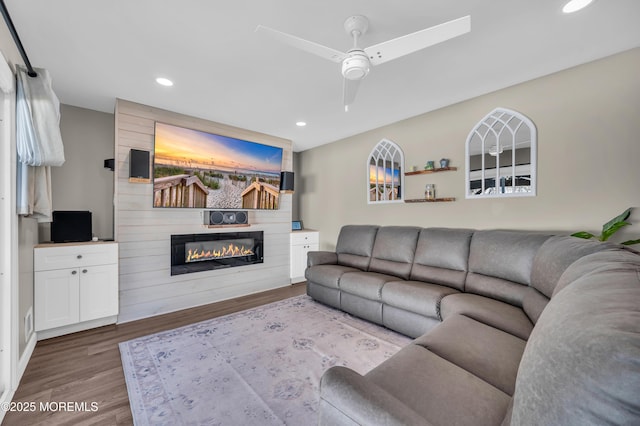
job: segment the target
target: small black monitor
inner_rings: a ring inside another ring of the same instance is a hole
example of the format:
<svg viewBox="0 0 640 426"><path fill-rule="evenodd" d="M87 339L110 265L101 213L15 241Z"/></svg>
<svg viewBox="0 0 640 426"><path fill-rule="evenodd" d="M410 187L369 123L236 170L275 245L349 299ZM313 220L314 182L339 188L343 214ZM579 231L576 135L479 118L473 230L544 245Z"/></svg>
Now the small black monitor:
<svg viewBox="0 0 640 426"><path fill-rule="evenodd" d="M52 216L53 220L51 224L51 240L56 243L92 241L92 213L89 211L53 211Z"/></svg>

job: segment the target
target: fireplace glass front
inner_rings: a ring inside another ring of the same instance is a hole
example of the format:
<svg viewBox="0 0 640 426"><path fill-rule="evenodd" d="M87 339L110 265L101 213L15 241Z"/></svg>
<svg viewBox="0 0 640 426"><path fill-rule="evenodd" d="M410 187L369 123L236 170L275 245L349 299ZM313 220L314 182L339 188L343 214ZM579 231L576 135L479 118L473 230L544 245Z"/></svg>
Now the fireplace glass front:
<svg viewBox="0 0 640 426"><path fill-rule="evenodd" d="M222 268L235 267L263 263L263 231L243 232L171 235L171 275L176 275Z"/></svg>

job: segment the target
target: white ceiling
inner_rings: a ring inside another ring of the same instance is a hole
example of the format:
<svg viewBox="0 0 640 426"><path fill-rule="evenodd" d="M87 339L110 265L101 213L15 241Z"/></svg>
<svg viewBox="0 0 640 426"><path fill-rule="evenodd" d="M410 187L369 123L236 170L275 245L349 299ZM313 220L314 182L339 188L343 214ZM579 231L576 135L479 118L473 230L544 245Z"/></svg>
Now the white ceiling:
<svg viewBox="0 0 640 426"><path fill-rule="evenodd" d="M565 0L403 0L399 1L377 0L237 0L233 1L197 0L4 0L33 65L50 70L54 88L62 103L112 113L116 97L293 140L295 151L301 151L417 115L473 97L629 49L640 45L640 0L596 0L588 8L568 16L560 12ZM338 65L253 33L259 23L345 52L351 47L351 40L343 30L344 19L353 14L363 14L370 19L369 32L360 40L365 47L466 15L472 15L470 33L374 68L362 84L349 112L342 108L342 76ZM160 76L171 78L175 84L172 88L161 87L153 81ZM298 120L309 122L305 128L295 127Z"/></svg>

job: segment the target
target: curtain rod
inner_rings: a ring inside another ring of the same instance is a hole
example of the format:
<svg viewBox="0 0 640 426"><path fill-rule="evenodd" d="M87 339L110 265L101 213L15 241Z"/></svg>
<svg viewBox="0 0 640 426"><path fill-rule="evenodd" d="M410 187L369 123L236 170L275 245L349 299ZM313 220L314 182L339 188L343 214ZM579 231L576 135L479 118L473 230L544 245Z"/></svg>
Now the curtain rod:
<svg viewBox="0 0 640 426"><path fill-rule="evenodd" d="M17 47L22 58L27 68L28 75L31 77L37 77L37 74L33 68L30 62L22 44L5 4L4 5L4 0L0 0L0 9L9 30Z"/></svg>

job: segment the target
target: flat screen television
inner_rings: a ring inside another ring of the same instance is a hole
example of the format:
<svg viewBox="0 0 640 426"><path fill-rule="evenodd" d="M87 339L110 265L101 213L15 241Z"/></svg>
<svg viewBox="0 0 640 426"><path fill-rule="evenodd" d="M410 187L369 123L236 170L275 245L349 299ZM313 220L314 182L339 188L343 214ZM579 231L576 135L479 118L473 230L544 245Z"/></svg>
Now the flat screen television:
<svg viewBox="0 0 640 426"><path fill-rule="evenodd" d="M283 152L282 148L157 122L155 126L153 174L153 206L160 208L246 209L279 209L279 191Z"/></svg>

